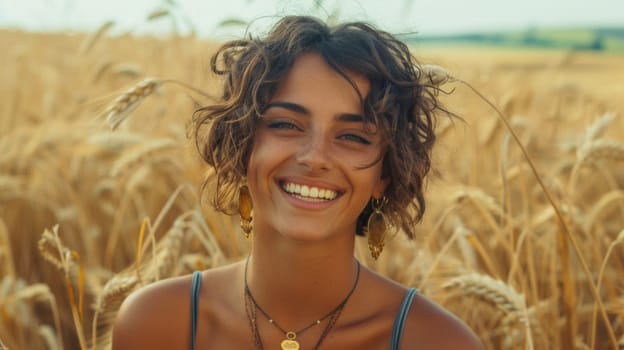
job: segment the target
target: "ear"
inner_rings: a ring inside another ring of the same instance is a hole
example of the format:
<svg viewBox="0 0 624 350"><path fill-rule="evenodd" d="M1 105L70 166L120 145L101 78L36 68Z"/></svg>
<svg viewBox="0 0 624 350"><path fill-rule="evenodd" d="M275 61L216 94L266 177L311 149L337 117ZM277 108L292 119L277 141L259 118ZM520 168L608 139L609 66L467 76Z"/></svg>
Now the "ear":
<svg viewBox="0 0 624 350"><path fill-rule="evenodd" d="M372 196L376 199L380 199L384 196L385 190L389 184L390 182L390 178L380 178L378 182L374 185L373 190Z"/></svg>

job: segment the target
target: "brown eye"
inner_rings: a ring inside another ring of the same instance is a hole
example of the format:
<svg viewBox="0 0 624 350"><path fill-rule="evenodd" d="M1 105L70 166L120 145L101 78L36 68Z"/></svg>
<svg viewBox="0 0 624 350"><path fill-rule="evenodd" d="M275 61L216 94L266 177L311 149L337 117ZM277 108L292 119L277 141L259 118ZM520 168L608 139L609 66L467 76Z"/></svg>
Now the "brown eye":
<svg viewBox="0 0 624 350"><path fill-rule="evenodd" d="M346 135L342 135L338 138L349 141L352 141L366 145L370 145L371 143L370 141L358 135L352 134L344 134Z"/></svg>
<svg viewBox="0 0 624 350"><path fill-rule="evenodd" d="M271 129L286 130L292 129L295 130L300 130L300 128L295 124L291 122L282 120L275 120L267 122L267 127Z"/></svg>

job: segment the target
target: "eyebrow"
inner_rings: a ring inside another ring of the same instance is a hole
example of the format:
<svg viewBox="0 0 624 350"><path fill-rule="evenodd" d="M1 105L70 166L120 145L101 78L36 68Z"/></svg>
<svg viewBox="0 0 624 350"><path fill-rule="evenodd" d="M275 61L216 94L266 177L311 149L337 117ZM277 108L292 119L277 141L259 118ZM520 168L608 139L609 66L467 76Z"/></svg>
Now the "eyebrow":
<svg viewBox="0 0 624 350"><path fill-rule="evenodd" d="M309 110L305 107L299 104L290 102L280 101L275 101L267 104L264 110L265 112L271 108L283 108L305 116L310 116L311 114ZM336 116L336 120L347 122L364 122L365 118L361 115L356 113L341 113Z"/></svg>

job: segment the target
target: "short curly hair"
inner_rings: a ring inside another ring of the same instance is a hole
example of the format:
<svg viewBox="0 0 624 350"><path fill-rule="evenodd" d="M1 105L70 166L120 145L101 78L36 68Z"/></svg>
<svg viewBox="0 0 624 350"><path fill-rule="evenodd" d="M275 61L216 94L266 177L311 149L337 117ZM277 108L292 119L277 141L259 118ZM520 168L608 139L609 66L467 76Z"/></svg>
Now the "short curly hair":
<svg viewBox="0 0 624 350"><path fill-rule="evenodd" d="M421 219L425 209L423 190L425 177L429 171L431 150L436 138L434 132L436 113L443 110L438 101L436 87L422 82L419 66L406 45L389 33L362 22L354 22L330 26L318 19L306 16L288 16L281 19L265 37L236 40L225 43L213 56L210 63L212 72L224 78L222 93L215 102L197 109L193 116L193 129L197 147L202 157L215 170L211 177L214 187L212 204L218 210L228 214L233 214L235 196L244 179L260 116L282 80L289 71L297 57L304 53L313 52L320 54L327 64L353 84L344 71L349 71L366 77L370 83L370 91L362 100L365 119L381 129L385 151L382 162L382 176L390 180L384 194L387 199L383 211L390 224L406 233L411 239L414 235L414 226ZM362 235L372 209L370 201L358 218L356 233ZM202 187L202 193L210 181L206 179Z"/></svg>

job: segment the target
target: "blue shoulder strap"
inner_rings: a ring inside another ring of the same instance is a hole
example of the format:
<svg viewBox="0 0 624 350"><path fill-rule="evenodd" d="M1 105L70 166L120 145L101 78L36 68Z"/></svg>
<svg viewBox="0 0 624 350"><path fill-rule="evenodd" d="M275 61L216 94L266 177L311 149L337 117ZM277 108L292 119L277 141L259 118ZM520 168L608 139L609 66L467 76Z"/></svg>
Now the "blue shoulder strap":
<svg viewBox="0 0 624 350"><path fill-rule="evenodd" d="M417 292L416 288L410 288L407 293L402 303L398 314L395 320L392 333L391 344L390 350L398 350L404 327L407 316L413 300Z"/></svg>
<svg viewBox="0 0 624 350"><path fill-rule="evenodd" d="M200 271L195 271L193 274L191 292L191 350L195 350L195 343L197 323L197 312L198 312L197 308L199 300L199 292L201 284L201 278L202 276Z"/></svg>

